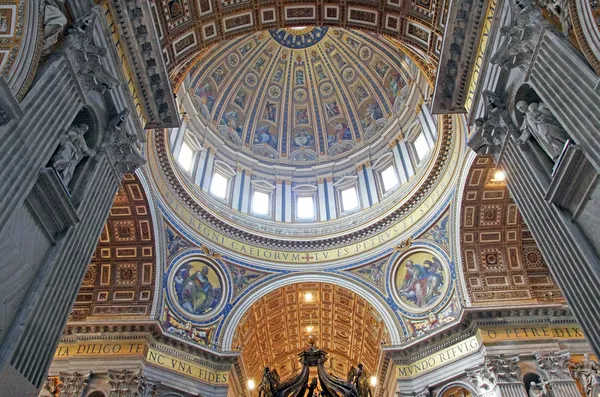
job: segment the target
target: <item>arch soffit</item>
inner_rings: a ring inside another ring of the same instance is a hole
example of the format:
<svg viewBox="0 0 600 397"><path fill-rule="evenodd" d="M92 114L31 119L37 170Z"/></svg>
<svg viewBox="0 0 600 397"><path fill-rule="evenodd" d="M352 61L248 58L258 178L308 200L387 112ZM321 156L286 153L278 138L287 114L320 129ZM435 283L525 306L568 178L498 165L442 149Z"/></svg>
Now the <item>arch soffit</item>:
<svg viewBox="0 0 600 397"><path fill-rule="evenodd" d="M283 276L278 278L256 290L245 299L241 301L231 310L222 335L222 344L223 350L227 351L231 350L234 336L238 326L245 313L261 298L271 292L279 288L298 283L311 282L330 284L345 288L361 297L374 307L377 312L381 317L388 331L391 345L399 344L401 340L400 335L400 328L393 314L387 304L362 286L358 285L349 278L336 274L330 274L314 273L308 274L304 273L290 276Z"/></svg>

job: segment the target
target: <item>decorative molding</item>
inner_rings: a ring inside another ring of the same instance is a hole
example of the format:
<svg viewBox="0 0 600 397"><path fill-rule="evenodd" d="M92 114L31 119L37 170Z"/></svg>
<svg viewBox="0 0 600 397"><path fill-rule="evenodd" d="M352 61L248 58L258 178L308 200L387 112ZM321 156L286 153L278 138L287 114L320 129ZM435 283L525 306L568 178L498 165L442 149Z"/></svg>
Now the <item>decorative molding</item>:
<svg viewBox="0 0 600 397"><path fill-rule="evenodd" d="M475 1L469 0L451 1L449 12L449 17L445 30L445 37L441 53L433 97L432 110L433 114L448 113L466 113L465 105L467 98L467 91L473 69L476 61L475 56L482 32L482 27L485 21L487 7L490 0Z"/></svg>
<svg viewBox="0 0 600 397"><path fill-rule="evenodd" d="M112 0L111 4L114 8L114 13L122 42L126 43L131 68L135 71L135 81L144 103L144 109L150 118L144 128L167 128L178 127L180 118L162 53L162 48L155 33L156 27L149 4L149 2L139 2L135 0Z"/></svg>

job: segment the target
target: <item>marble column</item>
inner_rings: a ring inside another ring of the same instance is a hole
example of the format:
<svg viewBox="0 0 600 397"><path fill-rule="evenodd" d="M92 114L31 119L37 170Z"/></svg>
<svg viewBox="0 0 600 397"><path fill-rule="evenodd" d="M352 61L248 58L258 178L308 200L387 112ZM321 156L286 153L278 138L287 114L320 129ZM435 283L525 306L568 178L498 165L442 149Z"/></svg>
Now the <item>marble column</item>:
<svg viewBox="0 0 600 397"><path fill-rule="evenodd" d="M435 147L437 132L437 128L435 122L431 113L428 107L424 104L420 106L420 110L418 114L418 118L421 124L422 128L422 132L424 135L428 145L431 148Z"/></svg>
<svg viewBox="0 0 600 397"><path fill-rule="evenodd" d="M571 357L569 350L564 350L547 354L534 353L536 361L542 380L547 383L554 397L580 397L581 395L577 386L576 382L572 377L569 368L569 364Z"/></svg>
<svg viewBox="0 0 600 397"><path fill-rule="evenodd" d="M546 26L540 21L530 35L535 52L526 55L532 58L524 63L527 67L510 69L498 78L492 91L482 90L480 101L485 108L485 114L476 121L476 130L472 135L468 145L481 154L492 155L500 168L506 171L508 188L533 235L552 273L596 354L600 354L600 259L594 221L600 218L595 198L598 194L597 184L589 179L595 178L594 171L600 170L600 105L599 78L593 74L568 41L552 28ZM554 165L538 144L529 140L519 146L517 139L521 134L521 126L514 123L515 117L523 117L512 102L522 100L520 86L529 94L535 91L552 114L576 144L566 151L565 155L559 163L555 175L550 174ZM579 207L585 209L584 220L575 219L570 210L577 212ZM521 82L528 83L531 87L521 86Z"/></svg>
<svg viewBox="0 0 600 397"><path fill-rule="evenodd" d="M368 189L368 181L365 170L365 164L360 164L356 167L358 178L358 192L363 209L372 206L372 198Z"/></svg>
<svg viewBox="0 0 600 397"><path fill-rule="evenodd" d="M12 117L8 117L8 112L3 112L8 119L0 128L0 204L0 225L5 225L8 219L18 206L24 202L27 192L31 190L37 179L37 172L47 164L59 142L59 138L67 129L84 103L84 94L67 58L63 56L58 56L47 63L35 84L20 104L15 109L16 100L6 84L0 85L1 109L10 110L8 102L12 98L13 108Z"/></svg>
<svg viewBox="0 0 600 397"><path fill-rule="evenodd" d="M251 189L251 172L248 170L244 170L244 175L242 179L242 185L240 194L241 196L241 203L240 212L247 214L249 211L250 195L252 194Z"/></svg>
<svg viewBox="0 0 600 397"><path fill-rule="evenodd" d="M519 363L520 360L518 354L509 356L501 354L496 356L487 356L496 376L496 383L501 396L506 397L527 397L527 392L523 383Z"/></svg>
<svg viewBox="0 0 600 397"><path fill-rule="evenodd" d="M277 178L275 186L276 186L275 193L275 220L280 222L283 220L286 203L284 202L283 189L283 181Z"/></svg>
<svg viewBox="0 0 600 397"><path fill-rule="evenodd" d="M317 183L318 193L319 219L324 220L329 220L326 196L324 180L323 178L319 178Z"/></svg>
<svg viewBox="0 0 600 397"><path fill-rule="evenodd" d="M337 219L337 211L335 203L335 194L333 184L333 177L329 175L324 181L325 193L327 204L329 219Z"/></svg>
<svg viewBox="0 0 600 397"><path fill-rule="evenodd" d="M98 7L94 7L86 17L86 28L72 29L57 53L51 54L39 71L34 85L21 103L6 97L7 92L2 92L0 103L4 120L0 125L0 193L0 312L0 388L3 397L33 397L46 379L47 371L105 221L124 172L132 172L144 162L140 151L142 131L135 128L140 125L129 118L130 112L123 104L133 104L128 89L117 89L118 82L95 57L84 68L73 60L93 38L95 23L102 17ZM80 125L88 126L90 135L96 137L96 143L76 164L71 156L68 166L75 169L69 184L48 163L68 132L81 131ZM116 89L109 95L102 95L106 89ZM95 70L98 74L91 76L89 70ZM89 116L94 111L97 120Z"/></svg>
<svg viewBox="0 0 600 397"><path fill-rule="evenodd" d="M371 205L379 203L379 198L377 188L377 186L375 182L374 173L370 162L367 162L363 170L365 175L365 179L367 182L367 188L369 192L371 200Z"/></svg>
<svg viewBox="0 0 600 397"><path fill-rule="evenodd" d="M196 164L194 168L194 182L200 189L203 185L203 181L205 177L205 173L208 157L207 155L208 151L203 148L197 155Z"/></svg>
<svg viewBox="0 0 600 397"><path fill-rule="evenodd" d="M177 159L180 153L181 149L184 139L188 120L186 115L183 118L182 124L176 131L176 132L171 134L170 139L170 144L173 148L173 154L175 159Z"/></svg>
<svg viewBox="0 0 600 397"><path fill-rule="evenodd" d="M234 210L241 211L241 204L242 200L241 197L243 185L244 175L244 171L242 167L237 167L236 173L234 181L232 197L232 207Z"/></svg>
<svg viewBox="0 0 600 397"><path fill-rule="evenodd" d="M508 188L524 217L555 279L560 286L594 350L600 353L600 292L597 287L600 283L600 262L596 253L592 248L581 231L561 209L545 200L546 188L536 172L538 168L533 159L526 155L523 148L516 145L513 138L509 136L504 148L504 154L499 164L508 174Z"/></svg>
<svg viewBox="0 0 600 397"><path fill-rule="evenodd" d="M285 193L284 199L285 203L284 218L284 222L288 222L288 223L292 221L292 203L293 199L292 194L292 190L291 181L289 180L285 180L283 181L284 195Z"/></svg>
<svg viewBox="0 0 600 397"><path fill-rule="evenodd" d="M205 191L209 191L210 187L210 183L212 179L213 168L214 164L214 150L212 147L208 147L207 150L202 152L207 152L206 157L205 165L202 171L203 176L202 180L202 184L201 188Z"/></svg>
<svg viewBox="0 0 600 397"><path fill-rule="evenodd" d="M395 162L398 175L399 176L400 184L407 182L410 177L414 174L414 168L411 161L406 142L402 141L397 141L392 147L392 151L394 155Z"/></svg>

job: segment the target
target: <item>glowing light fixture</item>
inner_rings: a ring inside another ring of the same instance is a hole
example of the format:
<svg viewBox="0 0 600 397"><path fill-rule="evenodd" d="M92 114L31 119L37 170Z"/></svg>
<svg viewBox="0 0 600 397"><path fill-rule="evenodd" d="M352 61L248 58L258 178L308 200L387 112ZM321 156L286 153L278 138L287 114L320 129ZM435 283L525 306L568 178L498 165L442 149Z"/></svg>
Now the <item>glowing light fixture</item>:
<svg viewBox="0 0 600 397"><path fill-rule="evenodd" d="M377 380L376 376L371 376L370 379L370 384L372 387L376 387L377 385Z"/></svg>
<svg viewBox="0 0 600 397"><path fill-rule="evenodd" d="M492 181L493 180L494 181L500 182L505 180L506 178L506 173L502 170L498 170L494 173Z"/></svg>
<svg viewBox="0 0 600 397"><path fill-rule="evenodd" d="M312 293L308 292L306 294L305 292L304 298L305 302L312 302L314 298Z"/></svg>
<svg viewBox="0 0 600 397"><path fill-rule="evenodd" d="M293 27L289 29L293 30L297 30L295 31L302 30L303 30L307 28L306 26L302 26L298 27Z"/></svg>
<svg viewBox="0 0 600 397"><path fill-rule="evenodd" d="M253 390L255 387L255 383L253 379L248 379L247 384L249 390Z"/></svg>
<svg viewBox="0 0 600 397"><path fill-rule="evenodd" d="M314 327L312 326L308 326L307 325L306 330L308 333L312 333L314 329Z"/></svg>

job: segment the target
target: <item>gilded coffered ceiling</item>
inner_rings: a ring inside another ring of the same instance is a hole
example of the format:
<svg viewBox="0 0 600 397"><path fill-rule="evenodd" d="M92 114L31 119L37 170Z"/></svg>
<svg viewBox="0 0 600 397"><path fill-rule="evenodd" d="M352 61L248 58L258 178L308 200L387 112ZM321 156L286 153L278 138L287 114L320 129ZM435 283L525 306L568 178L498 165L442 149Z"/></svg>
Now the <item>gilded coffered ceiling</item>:
<svg viewBox="0 0 600 397"><path fill-rule="evenodd" d="M463 194L460 225L461 239L461 251L465 281L472 304L497 305L501 302L516 304L559 301L563 302L562 294L552 277L546 263L514 201L510 196L509 191L504 180L498 180L494 163L490 157L476 157L468 174Z"/></svg>
<svg viewBox="0 0 600 397"><path fill-rule="evenodd" d="M358 1L335 1L300 4L292 1L224 0L158 0L151 2L154 18L158 28L159 38L162 43L165 60L176 85L180 83L189 68L215 44L239 35L271 29L299 26L322 26L360 29L386 35L394 39L396 43L425 64L435 65L441 47L444 25L447 15L448 0L377 0L364 2Z"/></svg>
<svg viewBox="0 0 600 397"><path fill-rule="evenodd" d="M126 174L116 195L107 220L102 230L99 241L87 270L70 317L70 321L89 320L104 320L117 317L132 316L139 318L149 318L152 307L155 285L155 266L156 260L153 224L146 194L138 177L133 174Z"/></svg>
<svg viewBox="0 0 600 397"><path fill-rule="evenodd" d="M242 349L242 361L247 377L259 380L264 367L276 368L283 380L301 368L296 355L308 346L306 341L312 326L312 333L318 337L317 345L330 354L326 366L339 376L345 377L350 367L362 363L366 366L367 370L373 372L378 364L382 342L388 340L387 331L376 310L364 299L345 288L329 284L319 283L301 283L282 287L265 295L247 311L238 326L234 339L234 345ZM307 294L312 294L312 301L306 301Z"/></svg>

